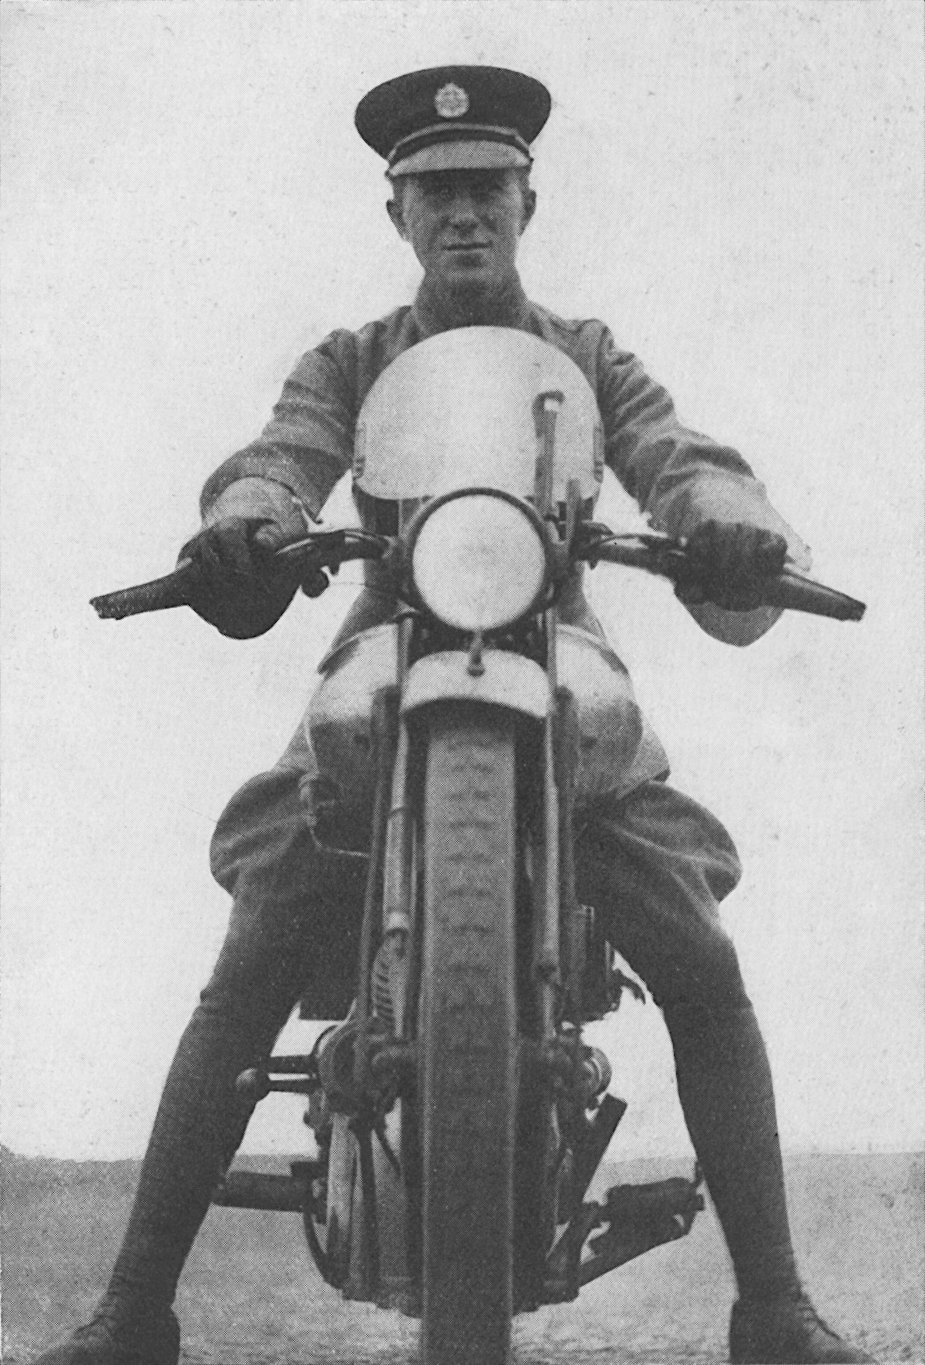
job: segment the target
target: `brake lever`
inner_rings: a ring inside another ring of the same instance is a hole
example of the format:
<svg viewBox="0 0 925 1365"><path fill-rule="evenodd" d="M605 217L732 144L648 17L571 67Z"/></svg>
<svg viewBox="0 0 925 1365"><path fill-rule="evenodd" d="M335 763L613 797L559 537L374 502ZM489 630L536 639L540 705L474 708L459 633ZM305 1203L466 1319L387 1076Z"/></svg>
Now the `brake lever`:
<svg viewBox="0 0 925 1365"><path fill-rule="evenodd" d="M616 535L605 523L587 522L581 524L576 535L576 555L595 568L607 549L619 550L619 556L614 555L612 562L673 578L685 561L684 547L678 540L659 532L634 532Z"/></svg>

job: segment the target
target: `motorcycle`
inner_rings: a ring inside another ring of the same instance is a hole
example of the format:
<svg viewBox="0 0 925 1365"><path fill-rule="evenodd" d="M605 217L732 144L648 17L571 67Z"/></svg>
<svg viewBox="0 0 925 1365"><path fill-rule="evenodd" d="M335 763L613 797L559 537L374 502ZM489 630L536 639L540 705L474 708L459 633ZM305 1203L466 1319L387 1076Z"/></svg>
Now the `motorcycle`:
<svg viewBox="0 0 925 1365"><path fill-rule="evenodd" d="M214 1193L218 1205L298 1211L318 1270L342 1295L421 1316L424 1365L507 1365L514 1314L576 1298L581 1287L651 1248L687 1234L702 1203L699 1176L610 1189L602 1201L585 1197L627 1105L610 1092L613 1071L606 1055L583 1040L582 1027L614 1010L627 986L596 912L576 897L572 828L581 806L627 779L645 726L624 670L601 637L559 619L559 607L582 564L616 563L683 581L685 545L660 533L616 534L592 517L604 467L601 421L591 387L572 360L536 337L508 329L466 328L438 335L405 352L382 373L364 403L357 422L353 480L361 495L397 506L397 530L388 536L353 528L315 531L277 551L279 563L298 564L312 596L346 560L370 560L377 581L400 605L392 617L347 639L324 659L304 724L319 769L310 791L312 837L330 855L364 868L365 886L357 968L344 1001L346 1020L323 1033L309 1055L275 1057L237 1081L252 1100L277 1090L303 1096L318 1153L282 1175L230 1169ZM766 586L766 604L859 621L864 605L788 569ZM94 600L99 615L112 619L189 602L196 569L188 563L163 579Z"/></svg>

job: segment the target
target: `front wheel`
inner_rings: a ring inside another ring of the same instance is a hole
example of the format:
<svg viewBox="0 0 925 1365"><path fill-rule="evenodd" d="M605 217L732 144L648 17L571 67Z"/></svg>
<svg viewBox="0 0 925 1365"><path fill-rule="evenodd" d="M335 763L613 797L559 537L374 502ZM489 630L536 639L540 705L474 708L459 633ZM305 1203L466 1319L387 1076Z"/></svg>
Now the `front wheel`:
<svg viewBox="0 0 925 1365"><path fill-rule="evenodd" d="M422 1354L424 1365L509 1365L512 1313L513 1172L517 1099L517 1027L515 986L516 790L514 715L497 709L457 705L433 713L429 727L424 801L423 962L419 1027L423 1197Z"/></svg>

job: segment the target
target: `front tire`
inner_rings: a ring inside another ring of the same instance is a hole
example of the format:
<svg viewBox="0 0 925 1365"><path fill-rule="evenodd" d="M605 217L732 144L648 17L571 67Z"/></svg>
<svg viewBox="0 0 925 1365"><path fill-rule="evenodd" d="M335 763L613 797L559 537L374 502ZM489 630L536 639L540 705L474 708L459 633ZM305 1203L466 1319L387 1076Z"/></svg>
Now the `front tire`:
<svg viewBox="0 0 925 1365"><path fill-rule="evenodd" d="M512 1313L513 1174L517 1099L517 1026L515 972L516 805L515 718L509 711L457 704L435 712L430 719L424 801L423 961L419 1034L423 1176L422 1351L423 1365L509 1365Z"/></svg>

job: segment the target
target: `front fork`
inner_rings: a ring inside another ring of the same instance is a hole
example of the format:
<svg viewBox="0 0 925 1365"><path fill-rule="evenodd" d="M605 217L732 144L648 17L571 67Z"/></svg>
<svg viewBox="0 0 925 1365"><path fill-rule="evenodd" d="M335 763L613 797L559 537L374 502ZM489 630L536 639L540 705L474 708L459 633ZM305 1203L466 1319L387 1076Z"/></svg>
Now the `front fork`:
<svg viewBox="0 0 925 1365"><path fill-rule="evenodd" d="M522 1009L522 1091L520 1129L523 1156L515 1262L521 1267L521 1302L542 1300L545 1257L564 1209L560 1174L566 1137L585 1136L585 1114L610 1079L605 1060L580 1044L580 980L570 968L580 967L572 948L579 936L572 841L575 779L578 751L577 723L572 695L557 685L555 653L557 612L546 612L547 684L555 705L545 707L534 790L543 796L523 833L530 846L532 922L529 951L531 1003ZM407 719L392 697L382 697L376 730L381 764L363 929L353 1078L356 1104L368 1127L375 1125L375 1095L398 1096L395 1107L413 1106L415 1064L413 1003L417 993L416 861L412 745ZM395 1233L395 1214L376 1207L394 1196L395 1151L384 1165L374 1142L360 1145L362 1238L368 1247L363 1297L391 1297L390 1286L412 1283L417 1260L415 1154L404 1149L397 1154L404 1176L404 1247L384 1246L378 1223L382 1211ZM415 621L410 616L398 624L397 696L404 696ZM385 1039L372 1027L374 1004L378 1015L384 990L388 994L391 1038ZM412 1124L395 1123L394 1107L388 1125L394 1141ZM563 1005L568 998L575 1027L563 1031ZM432 703L452 703L454 697L430 693ZM587 1166L587 1151L577 1155L578 1167ZM370 999L375 962L376 1003ZM490 691L484 704L496 703Z"/></svg>

